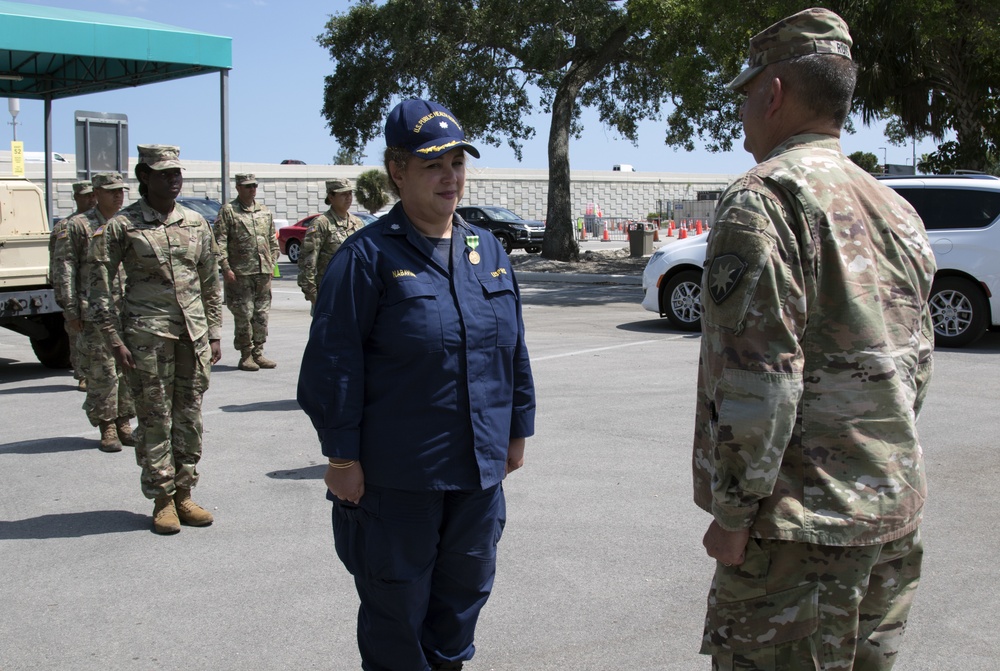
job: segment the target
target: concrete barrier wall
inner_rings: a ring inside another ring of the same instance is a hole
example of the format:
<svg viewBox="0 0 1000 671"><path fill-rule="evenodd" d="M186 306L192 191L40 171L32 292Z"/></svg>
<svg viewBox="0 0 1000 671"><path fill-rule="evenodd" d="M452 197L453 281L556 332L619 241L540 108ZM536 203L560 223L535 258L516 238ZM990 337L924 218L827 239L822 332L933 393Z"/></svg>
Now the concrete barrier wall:
<svg viewBox="0 0 1000 671"><path fill-rule="evenodd" d="M583 216L592 202L608 217L644 219L647 213L657 211L660 201L695 200L699 191L720 191L734 179L736 175L637 172L587 171L571 171L571 194L574 216ZM360 173L381 166L316 166L231 163L230 176L243 172L255 173L261 185L257 196L274 212L275 217L292 223L310 214L324 211L325 179L344 177L354 180ZM469 168L463 205L496 205L509 208L525 218L544 220L547 212L548 170L477 168L473 162ZM185 161L185 179L183 195L221 199L220 171L218 162ZM74 210L71 185L76 179L75 162L54 165L53 183L54 191L53 215L66 216ZM44 165L39 163L26 164L27 177L44 188ZM0 153L0 171L9 174L9 152ZM131 188L129 202L138 197L137 183L130 173L128 183ZM235 189L230 185L230 198L235 197Z"/></svg>

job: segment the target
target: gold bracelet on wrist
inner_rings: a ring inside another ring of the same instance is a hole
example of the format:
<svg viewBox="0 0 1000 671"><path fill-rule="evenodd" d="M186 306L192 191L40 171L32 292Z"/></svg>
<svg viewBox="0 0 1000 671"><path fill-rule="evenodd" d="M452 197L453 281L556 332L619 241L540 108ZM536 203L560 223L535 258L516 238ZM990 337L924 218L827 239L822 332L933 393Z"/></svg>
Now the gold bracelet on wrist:
<svg viewBox="0 0 1000 671"><path fill-rule="evenodd" d="M346 469L351 467L358 462L355 460L351 460L347 462L341 463L336 463L332 460L329 460L329 466L336 469Z"/></svg>

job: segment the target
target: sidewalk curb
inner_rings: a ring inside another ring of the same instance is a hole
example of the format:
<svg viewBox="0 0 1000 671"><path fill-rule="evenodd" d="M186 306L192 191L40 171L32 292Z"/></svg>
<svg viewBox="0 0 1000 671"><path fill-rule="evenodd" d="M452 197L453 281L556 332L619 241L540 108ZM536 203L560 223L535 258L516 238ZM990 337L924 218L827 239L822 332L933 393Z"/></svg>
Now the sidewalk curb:
<svg viewBox="0 0 1000 671"><path fill-rule="evenodd" d="M519 283L536 282L554 282L588 284L607 284L637 286L641 286L642 282L641 276L595 274L577 273L535 272L518 272L515 268L515 275Z"/></svg>

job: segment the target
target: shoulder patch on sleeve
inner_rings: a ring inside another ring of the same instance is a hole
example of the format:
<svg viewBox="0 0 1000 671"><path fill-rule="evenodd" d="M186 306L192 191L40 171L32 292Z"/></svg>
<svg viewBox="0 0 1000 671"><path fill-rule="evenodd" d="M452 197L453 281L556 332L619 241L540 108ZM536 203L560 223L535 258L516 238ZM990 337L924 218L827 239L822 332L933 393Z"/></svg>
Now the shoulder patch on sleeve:
<svg viewBox="0 0 1000 671"><path fill-rule="evenodd" d="M749 266L738 254L728 253L716 257L712 260L706 280L708 291L716 304L722 304L733 292Z"/></svg>

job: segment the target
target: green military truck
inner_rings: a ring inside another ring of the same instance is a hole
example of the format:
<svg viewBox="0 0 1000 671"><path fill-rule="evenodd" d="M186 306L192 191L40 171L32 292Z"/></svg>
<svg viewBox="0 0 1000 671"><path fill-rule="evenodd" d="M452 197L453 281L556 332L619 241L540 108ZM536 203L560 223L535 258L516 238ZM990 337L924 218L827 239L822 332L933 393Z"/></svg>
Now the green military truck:
<svg viewBox="0 0 1000 671"><path fill-rule="evenodd" d="M42 190L25 178L0 175L0 326L28 337L39 361L48 368L70 368L69 342L61 309L56 303L54 291L48 279L50 230Z"/></svg>

